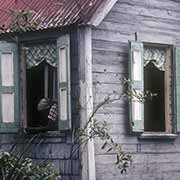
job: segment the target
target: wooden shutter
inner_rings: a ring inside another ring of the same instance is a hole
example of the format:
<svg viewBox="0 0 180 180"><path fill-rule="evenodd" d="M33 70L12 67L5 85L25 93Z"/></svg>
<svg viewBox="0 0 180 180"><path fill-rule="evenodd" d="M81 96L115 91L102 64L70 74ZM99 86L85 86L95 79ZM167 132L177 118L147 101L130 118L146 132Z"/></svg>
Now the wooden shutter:
<svg viewBox="0 0 180 180"><path fill-rule="evenodd" d="M175 64L175 77L174 90L175 88L174 95L175 95L174 102L174 112L176 120L175 122L177 123L176 125L177 129L176 127L177 132L180 132L180 45L178 46L176 46L174 50Z"/></svg>
<svg viewBox="0 0 180 180"><path fill-rule="evenodd" d="M58 86L59 104L58 102L59 116L59 130L67 130L71 129L71 90L70 85L71 87L70 78L70 39L69 35L64 35L60 37L59 37L57 42L58 52L58 79L59 81Z"/></svg>
<svg viewBox="0 0 180 180"><path fill-rule="evenodd" d="M5 133L14 133L18 131L19 125L19 102L18 97L19 99L19 95L18 72L18 54L17 44L4 42L1 41L0 44L0 132Z"/></svg>
<svg viewBox="0 0 180 180"><path fill-rule="evenodd" d="M130 43L129 41L129 72L131 83L129 87L131 92L134 91L136 91L137 93L141 93L144 91L144 87L143 70L144 72L143 63L143 44L140 42L135 41L131 41ZM130 124L133 132L143 132L144 130L144 104L137 99L132 97L129 103L129 114Z"/></svg>

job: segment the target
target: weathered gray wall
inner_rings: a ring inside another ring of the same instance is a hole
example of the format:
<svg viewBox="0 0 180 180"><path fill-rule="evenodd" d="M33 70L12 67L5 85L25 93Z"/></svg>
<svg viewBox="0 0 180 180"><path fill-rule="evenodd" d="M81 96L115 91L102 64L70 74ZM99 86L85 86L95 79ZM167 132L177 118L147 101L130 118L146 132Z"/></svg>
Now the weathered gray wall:
<svg viewBox="0 0 180 180"><path fill-rule="evenodd" d="M25 156L32 158L34 161L38 163L47 162L53 163L55 166L55 170L62 175L62 180L79 180L80 178L80 168L79 153L77 150L72 156L72 147L74 147L70 140L70 134L63 134L59 135L47 134L42 135L32 141L31 145L27 145L32 138L35 138L31 135L2 135L1 133L0 144L0 149L4 151L9 151L12 147L12 146L16 144L16 145L13 152L20 154L25 150Z"/></svg>
<svg viewBox="0 0 180 180"><path fill-rule="evenodd" d="M173 0L119 0L115 5L111 11L99 26L93 29L93 69L94 105L95 105L108 95L117 92L121 93L124 89L123 84L123 78L128 76L128 40L133 40L135 31L139 33L138 39L148 42L174 44L180 40L180 2ZM139 140L136 135L130 135L127 127L128 121L128 105L126 101L123 100L119 102L107 105L97 113L97 118L100 120L107 120L111 125L111 133L116 141L122 144L124 150L132 155L133 159L133 163L126 174L121 175L118 169L113 164L114 155L112 154L104 153L100 148L101 143L97 139L95 144L96 150L96 166L97 180L150 180L180 180L180 137L178 137L174 140Z"/></svg>

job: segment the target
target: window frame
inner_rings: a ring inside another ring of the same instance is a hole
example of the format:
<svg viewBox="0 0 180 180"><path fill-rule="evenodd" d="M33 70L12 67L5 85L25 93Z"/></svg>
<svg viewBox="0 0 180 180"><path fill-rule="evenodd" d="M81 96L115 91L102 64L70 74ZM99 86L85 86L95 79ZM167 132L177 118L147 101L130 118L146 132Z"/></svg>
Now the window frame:
<svg viewBox="0 0 180 180"><path fill-rule="evenodd" d="M173 123L172 114L173 94L172 77L173 58L172 54L173 56L172 46L168 45L159 44L155 43L145 43L143 42L144 47L146 48L150 47L151 48L161 48L165 50L165 65L164 82L164 113L165 117L164 121L165 125L165 130L163 131L157 131L160 133L162 132L171 133L173 132L172 121ZM168 106L171 105L170 107ZM169 69L168 67L169 65Z"/></svg>
<svg viewBox="0 0 180 180"><path fill-rule="evenodd" d="M63 34L58 37L50 39L53 41L56 40L57 52L58 53L60 47L64 46L67 50L67 54L66 59L68 62L67 66L68 72L67 70L68 76L67 82L68 80L68 87L67 85L68 92L67 96L68 100L68 117L70 117L66 120L69 122L62 122L60 118L58 116L58 130L48 131L50 130L46 131L52 133L60 132L61 133L62 131L71 130L71 108L70 110L71 104L71 96L70 85L71 87L70 72L70 34ZM37 132L32 130L29 131L28 129L27 120L27 103L26 84L27 80L26 73L26 59L25 54L26 48L22 45L29 41L33 41L28 39L29 40L23 40L20 44L20 50L21 48L20 55L20 59L21 63L20 65L21 73L20 71L21 81L21 105L20 110L21 118L20 116L21 122L21 128L22 128L24 133L30 132ZM36 41L45 41L48 39L44 38L46 39L36 39ZM59 62L58 61L57 69L57 74L59 74ZM59 97L59 93L58 92L58 106L59 107ZM59 92L59 83L60 82L56 82L58 83L58 91ZM58 107L58 115L60 111ZM59 58L59 55L56 57ZM59 81L59 80L58 76L57 79ZM59 61L58 59L56 60ZM37 133L39 132L38 130Z"/></svg>
<svg viewBox="0 0 180 180"><path fill-rule="evenodd" d="M176 86L174 80L177 75L175 73L176 64L175 61L175 56L173 52L174 47L172 45L168 45L155 43L142 42L134 41L129 41L129 75L131 84L133 82L132 77L132 60L133 56L132 54L133 50L132 45L133 47L133 43L140 48L143 55L143 52L141 48L145 46L146 47L161 47L166 49L166 58L170 53L171 55L171 79L172 82L171 87L171 102L167 104L172 104L171 105L171 120L168 119L166 114L165 125L165 131L161 132L160 131L154 132L148 132L143 130L145 129L135 129L133 126L132 102L130 99L129 108L129 118L130 122L131 132L136 133L142 133L141 136L141 137L146 139L147 138L165 138L169 137L173 139L174 138L177 136L174 136L177 131L177 125L178 121L174 114L175 114L176 109L175 105L176 91L175 92ZM165 98L165 105L168 100L168 98ZM166 113L166 109L168 109L167 105L165 107L165 115ZM166 75L164 76L168 76L170 74L165 73ZM144 118L142 123L143 125L144 127ZM144 84L144 76L143 79L143 83L141 84ZM131 86L129 90L133 90L131 88ZM163 78L166 79L167 77Z"/></svg>

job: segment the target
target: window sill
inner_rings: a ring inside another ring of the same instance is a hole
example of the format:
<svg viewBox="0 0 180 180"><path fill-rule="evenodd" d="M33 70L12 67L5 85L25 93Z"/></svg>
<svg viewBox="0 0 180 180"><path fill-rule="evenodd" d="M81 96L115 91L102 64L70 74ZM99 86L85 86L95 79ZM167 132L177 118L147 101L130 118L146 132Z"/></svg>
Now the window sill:
<svg viewBox="0 0 180 180"><path fill-rule="evenodd" d="M172 139L172 140L176 138L178 136L176 134L164 132L146 132L142 133L139 137L139 139L170 139L168 140Z"/></svg>
<svg viewBox="0 0 180 180"><path fill-rule="evenodd" d="M51 129L44 127L36 128L32 127L34 128L26 128L26 130L25 134L30 135L36 134L40 134L41 136L48 137L65 137L65 132L60 131L56 130L49 130Z"/></svg>

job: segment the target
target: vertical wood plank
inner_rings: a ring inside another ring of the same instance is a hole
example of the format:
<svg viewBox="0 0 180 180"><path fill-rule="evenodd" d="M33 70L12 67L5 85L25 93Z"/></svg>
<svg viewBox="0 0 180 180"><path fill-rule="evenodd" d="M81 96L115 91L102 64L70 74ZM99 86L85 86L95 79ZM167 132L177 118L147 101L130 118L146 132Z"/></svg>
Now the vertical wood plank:
<svg viewBox="0 0 180 180"><path fill-rule="evenodd" d="M172 131L172 124L173 126L172 121L172 79L171 81L172 76L172 72L171 68L172 70L171 49L169 48L168 47L166 51L166 55L165 59L166 57L165 68L165 76L164 81L165 79L164 83L165 85L164 89L165 87L165 98L164 96L165 100L165 131L171 133Z"/></svg>
<svg viewBox="0 0 180 180"><path fill-rule="evenodd" d="M21 65L20 63L21 67L21 75L20 73L21 77L20 75L21 83L21 92L22 94L21 99L22 97L21 106L21 118L22 122L21 123L21 127L25 128L23 129L27 128L27 96L26 81L26 51L25 47L21 47L21 54L20 59Z"/></svg>
<svg viewBox="0 0 180 180"><path fill-rule="evenodd" d="M1 74L2 86L13 86L14 84L14 75L13 60L13 53L9 52L10 53L6 52L8 53L2 53L1 56Z"/></svg>
<svg viewBox="0 0 180 180"><path fill-rule="evenodd" d="M61 101L60 102L61 111L60 116L61 121L66 121L68 117L67 115L68 109L67 104L68 106L67 97L67 90L65 89L61 89L60 92Z"/></svg>
<svg viewBox="0 0 180 180"><path fill-rule="evenodd" d="M83 127L87 122L93 111L93 87L92 66L92 32L91 27L83 27L79 29L79 58L80 64L79 68L80 74L80 91L81 89L80 98L80 104L82 108L80 113L81 123L81 127ZM85 153L83 150L82 157L83 168L82 171L82 179L95 180L96 180L95 150L94 143L94 139L91 139L88 143L86 150L85 148ZM88 134L89 132L91 127L88 127Z"/></svg>
<svg viewBox="0 0 180 180"><path fill-rule="evenodd" d="M67 82L67 69L66 65L67 67L66 52L66 48L64 47L62 48L60 48L59 51L60 56L59 65L61 69L61 71L59 71L60 82Z"/></svg>
<svg viewBox="0 0 180 180"><path fill-rule="evenodd" d="M48 65L46 64L44 68L44 97L47 98L48 98Z"/></svg>
<svg viewBox="0 0 180 180"><path fill-rule="evenodd" d="M7 94L3 94L1 95L2 103L2 122L5 123L14 123L15 119L14 118L14 93L8 93L10 94L5 93Z"/></svg>
<svg viewBox="0 0 180 180"><path fill-rule="evenodd" d="M175 93L174 101L175 105L174 106L174 112L176 119L176 128L177 132L180 132L180 47L178 44L175 48L175 91L174 95Z"/></svg>
<svg viewBox="0 0 180 180"><path fill-rule="evenodd" d="M64 47L59 49L60 52L58 53L60 54L59 67L62 69L59 71L59 75L60 81L61 83L65 83L66 85L67 81L67 66L66 51L66 47L65 49ZM68 109L67 108L67 87L61 88L60 89L60 98L61 96L60 105L61 111L60 115L60 119L63 121L66 121L68 117L67 116Z"/></svg>

